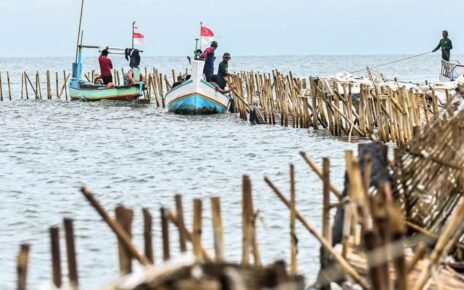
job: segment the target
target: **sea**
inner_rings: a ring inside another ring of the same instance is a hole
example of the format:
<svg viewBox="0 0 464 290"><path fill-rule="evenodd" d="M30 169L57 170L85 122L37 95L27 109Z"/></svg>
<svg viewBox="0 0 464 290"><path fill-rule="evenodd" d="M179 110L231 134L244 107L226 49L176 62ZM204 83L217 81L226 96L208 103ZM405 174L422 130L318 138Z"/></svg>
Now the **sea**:
<svg viewBox="0 0 464 290"><path fill-rule="evenodd" d="M322 215L322 182L311 170L299 154L301 150L321 165L323 157L330 157L332 183L341 189L343 184L345 150L357 150L357 145L331 136L326 130L298 129L267 125L251 125L232 114L204 116L180 116L171 114L153 104L144 105L101 101L93 103L46 100L20 100L20 74L51 71L52 76L70 68L73 57L26 58L0 58L4 95L6 94L5 75L9 70L13 98L0 103L0 289L16 289L16 260L20 243L31 244L28 289L43 289L49 286L52 276L49 231L50 226L62 226L63 217L74 218L80 289L97 289L118 277L118 252L115 235L79 192L80 186L87 185L108 212L113 213L116 206L121 204L134 209L135 217L133 227L134 243L142 250L142 208L149 208L154 218L154 246L157 265L162 262L162 250L159 211L161 207L174 208L174 194L183 194L187 225L191 229L193 198L202 198L204 203L202 240L206 249L213 250L210 197L221 197L226 259L232 261L241 261L241 184L243 175L250 175L255 209L259 210L258 241L263 263L290 259L289 212L262 179L267 175L281 191L288 195L290 190L289 165L294 163L296 174L297 210L320 231ZM291 72L297 77L326 76L341 72L351 72L411 57L407 55L339 56L233 56L228 69L233 72L250 71L269 73L276 69L283 73ZM438 81L440 57L437 53L375 68L387 77L412 82ZM314 282L319 268L319 243L298 223L298 267L309 285ZM181 73L188 66L187 57L142 57L142 65L150 69L154 67L169 75L172 69ZM177 230L170 226L172 257L180 256ZM84 70L97 69L96 56L85 57ZM122 56L112 56L115 67L126 67L127 63ZM65 246L61 230L62 260L63 275L66 275Z"/></svg>

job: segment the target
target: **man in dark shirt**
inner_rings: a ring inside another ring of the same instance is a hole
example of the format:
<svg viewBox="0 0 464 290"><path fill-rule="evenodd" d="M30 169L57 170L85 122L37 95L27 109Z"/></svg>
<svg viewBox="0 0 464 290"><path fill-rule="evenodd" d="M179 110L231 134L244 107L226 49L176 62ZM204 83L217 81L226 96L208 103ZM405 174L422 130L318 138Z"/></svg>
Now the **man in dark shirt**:
<svg viewBox="0 0 464 290"><path fill-rule="evenodd" d="M101 54L99 58L99 63L101 72L101 76L104 83L107 87L111 87L114 86L113 83L112 73L113 65L111 59L108 58L108 53L109 55L108 49L104 49Z"/></svg>
<svg viewBox="0 0 464 290"><path fill-rule="evenodd" d="M447 31L443 31L442 35L443 37L440 41L438 45L433 51L434 52L438 51L441 47L442 53L442 59L446 61L449 61L450 59L450 50L454 47L452 46L452 42L448 37L448 33Z"/></svg>
<svg viewBox="0 0 464 290"><path fill-rule="evenodd" d="M209 82L214 74L214 64L215 58L214 54L219 44L215 41L213 41L210 47L206 49L205 50L202 55L203 59L205 60L205 64L203 72L206 76L206 80Z"/></svg>
<svg viewBox="0 0 464 290"><path fill-rule="evenodd" d="M223 56L223 61L219 64L218 73L218 84L223 90L226 86L226 77L229 76L228 69L228 63L231 58L229 53L225 52Z"/></svg>

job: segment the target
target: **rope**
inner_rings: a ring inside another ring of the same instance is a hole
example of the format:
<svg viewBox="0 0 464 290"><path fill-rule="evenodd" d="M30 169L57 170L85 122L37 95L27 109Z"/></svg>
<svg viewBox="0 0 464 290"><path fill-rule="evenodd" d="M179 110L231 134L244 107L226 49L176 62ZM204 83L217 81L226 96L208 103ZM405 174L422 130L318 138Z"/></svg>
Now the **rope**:
<svg viewBox="0 0 464 290"><path fill-rule="evenodd" d="M404 61L415 58L431 53L433 52L429 51L427 52L416 55L401 59L393 61L386 63L385 63L370 67L371 68L377 68L379 67L388 65ZM361 72L367 70L367 68L366 68L359 70L350 72L350 74L353 74Z"/></svg>

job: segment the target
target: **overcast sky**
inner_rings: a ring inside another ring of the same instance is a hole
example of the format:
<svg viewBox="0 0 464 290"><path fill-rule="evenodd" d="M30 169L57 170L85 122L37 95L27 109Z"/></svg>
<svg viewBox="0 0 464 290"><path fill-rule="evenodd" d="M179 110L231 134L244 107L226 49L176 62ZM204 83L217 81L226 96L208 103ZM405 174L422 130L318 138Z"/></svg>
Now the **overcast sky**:
<svg viewBox="0 0 464 290"><path fill-rule="evenodd" d="M453 53L464 52L464 0L435 1L421 0L228 0L85 0L83 24L84 34L84 43L122 47L130 46L131 23L135 19L145 37L144 49L147 55L160 56L181 56L190 54L194 46L194 38L198 37L200 20L213 30L218 37L220 48L236 55L300 55L323 54L418 54L432 49L437 45L443 29L448 29L455 48ZM0 57L11 56L73 56L77 35L78 18L81 0L0 0Z"/></svg>

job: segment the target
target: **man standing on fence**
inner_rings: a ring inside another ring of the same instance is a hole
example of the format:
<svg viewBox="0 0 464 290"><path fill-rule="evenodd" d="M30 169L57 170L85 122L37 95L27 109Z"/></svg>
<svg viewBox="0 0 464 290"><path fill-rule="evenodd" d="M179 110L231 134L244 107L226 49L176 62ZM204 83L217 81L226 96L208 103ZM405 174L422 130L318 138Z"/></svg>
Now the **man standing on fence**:
<svg viewBox="0 0 464 290"><path fill-rule="evenodd" d="M434 52L438 51L441 47L442 53L442 59L446 61L449 61L450 59L450 50L454 47L452 46L452 42L448 37L448 33L445 29L442 34L443 38L440 41L438 45L433 51Z"/></svg>
<svg viewBox="0 0 464 290"><path fill-rule="evenodd" d="M109 52L108 49L104 49L101 53L101 54L99 58L99 62L102 80L107 87L113 87L113 81L112 72L113 66L112 61L108 57Z"/></svg>

